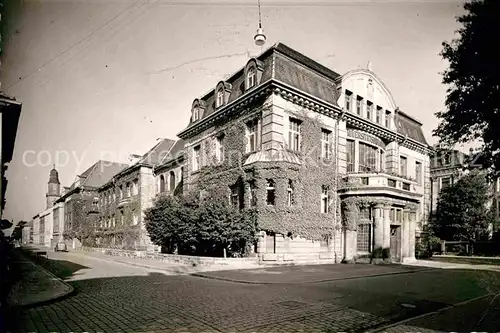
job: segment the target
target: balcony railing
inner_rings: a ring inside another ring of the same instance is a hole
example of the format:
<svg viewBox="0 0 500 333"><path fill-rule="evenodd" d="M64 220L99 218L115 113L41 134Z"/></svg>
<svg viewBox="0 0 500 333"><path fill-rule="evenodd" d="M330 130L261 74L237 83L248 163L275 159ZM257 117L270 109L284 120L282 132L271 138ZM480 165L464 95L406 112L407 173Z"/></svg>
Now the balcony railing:
<svg viewBox="0 0 500 333"><path fill-rule="evenodd" d="M125 197L121 199L118 202L117 206L119 207L129 204L131 201L131 197Z"/></svg>
<svg viewBox="0 0 500 333"><path fill-rule="evenodd" d="M402 191L402 193L406 192L409 194L417 194L417 182L413 180L408 179L398 176L385 173L357 173L355 174L348 174L343 179L344 183L342 187L346 191L354 189L364 189L368 190L373 189L385 189L387 190L394 189Z"/></svg>

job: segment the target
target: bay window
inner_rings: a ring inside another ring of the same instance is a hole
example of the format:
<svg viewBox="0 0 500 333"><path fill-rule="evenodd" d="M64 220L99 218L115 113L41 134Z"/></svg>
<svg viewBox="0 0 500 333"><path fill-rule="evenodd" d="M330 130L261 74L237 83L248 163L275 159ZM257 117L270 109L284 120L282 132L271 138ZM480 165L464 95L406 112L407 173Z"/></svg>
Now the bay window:
<svg viewBox="0 0 500 333"><path fill-rule="evenodd" d="M300 150L301 138L301 121L297 119L291 118L289 120L289 147L291 150L298 151Z"/></svg>
<svg viewBox="0 0 500 333"><path fill-rule="evenodd" d="M247 152L251 152L255 151L259 149L258 145L259 139L258 141L259 129L259 119L253 119L247 123L247 129L246 133L247 137Z"/></svg>
<svg viewBox="0 0 500 333"><path fill-rule="evenodd" d="M347 172L354 172L355 170L355 141L353 140L347 140L346 145L346 154L347 168Z"/></svg>
<svg viewBox="0 0 500 333"><path fill-rule="evenodd" d="M359 142L359 172L369 172L377 170L377 162L378 148L371 146L361 142Z"/></svg>

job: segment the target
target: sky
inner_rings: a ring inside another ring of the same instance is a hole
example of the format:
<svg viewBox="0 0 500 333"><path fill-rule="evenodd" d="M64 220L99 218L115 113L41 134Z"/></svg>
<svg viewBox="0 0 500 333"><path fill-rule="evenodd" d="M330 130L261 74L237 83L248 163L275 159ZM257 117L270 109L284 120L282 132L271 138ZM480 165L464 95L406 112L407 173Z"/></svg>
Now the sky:
<svg viewBox="0 0 500 333"><path fill-rule="evenodd" d="M101 158L127 163L129 154L143 154L162 138L173 138L188 124L192 101L214 88L217 82L245 65L250 53L260 52L252 41L258 24L258 1L191 1L146 0L142 1L6 0L3 62L0 71L1 89L23 103L13 159L7 172L8 183L5 219L28 220L45 208L45 196L50 169L56 164L61 184L68 187L79 174ZM440 1L339 1L261 0L262 22L268 41L264 49L279 41L341 74L371 62L372 69L387 85L400 109L423 122L424 133L430 145L436 142L430 132L438 125L434 113L443 109L446 89L441 83L441 73L448 64L439 56L442 42L451 40L459 27L454 18L462 13L462 3L456 0Z"/></svg>

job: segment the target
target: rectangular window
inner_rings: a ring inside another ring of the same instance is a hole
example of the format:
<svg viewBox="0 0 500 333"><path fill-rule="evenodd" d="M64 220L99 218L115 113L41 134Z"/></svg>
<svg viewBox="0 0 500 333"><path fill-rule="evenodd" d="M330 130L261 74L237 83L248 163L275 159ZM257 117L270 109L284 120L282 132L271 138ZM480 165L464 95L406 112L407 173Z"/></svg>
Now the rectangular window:
<svg viewBox="0 0 500 333"><path fill-rule="evenodd" d="M371 220L371 208L369 207L361 207L359 211L359 218L362 219L367 220Z"/></svg>
<svg viewBox="0 0 500 333"><path fill-rule="evenodd" d="M357 252L370 252L370 246L371 232L370 234L371 225L369 224L359 224L357 230Z"/></svg>
<svg viewBox="0 0 500 333"><path fill-rule="evenodd" d="M345 95L345 107L346 111L351 111L352 105L352 92L346 90Z"/></svg>
<svg viewBox="0 0 500 333"><path fill-rule="evenodd" d="M379 170L380 172L384 172L385 170L385 158L384 156L385 154L383 150L380 150L379 163Z"/></svg>
<svg viewBox="0 0 500 333"><path fill-rule="evenodd" d="M224 158L224 137L222 136L218 136L216 139L216 156L217 162L223 162Z"/></svg>
<svg viewBox="0 0 500 333"><path fill-rule="evenodd" d="M408 183L403 183L402 186L403 190L405 190L409 191L410 189L410 184Z"/></svg>
<svg viewBox="0 0 500 333"><path fill-rule="evenodd" d="M224 103L224 92L222 88L218 90L217 95L217 107L219 107L223 105Z"/></svg>
<svg viewBox="0 0 500 333"><path fill-rule="evenodd" d="M298 151L300 150L301 138L301 121L297 119L291 118L289 120L289 147L291 150Z"/></svg>
<svg viewBox="0 0 500 333"><path fill-rule="evenodd" d="M347 168L347 172L354 172L355 170L355 145L355 141L353 140L347 140L346 143L346 156Z"/></svg>
<svg viewBox="0 0 500 333"><path fill-rule="evenodd" d="M393 207L390 211L390 221L392 222L396 222L395 210Z"/></svg>
<svg viewBox="0 0 500 333"><path fill-rule="evenodd" d="M391 113L390 111L386 111L385 118L385 127L390 128L391 126L390 127L391 119Z"/></svg>
<svg viewBox="0 0 500 333"><path fill-rule="evenodd" d="M197 146L193 148L193 162L192 160L193 171L198 171L200 167L200 145Z"/></svg>
<svg viewBox="0 0 500 333"><path fill-rule="evenodd" d="M443 165L445 165L446 166L451 164L451 157L449 153L445 153L443 156Z"/></svg>
<svg viewBox="0 0 500 333"><path fill-rule="evenodd" d="M379 106L377 106L376 115L376 122L379 124L381 124L382 120L382 108Z"/></svg>
<svg viewBox="0 0 500 333"><path fill-rule="evenodd" d="M256 68L252 67L248 70L247 79L247 85L248 89L249 89L255 86L256 81L255 78L255 69Z"/></svg>
<svg viewBox="0 0 500 333"><path fill-rule="evenodd" d="M255 151L259 149L258 144L258 132L259 120L257 119L253 119L247 123L247 152L251 152Z"/></svg>
<svg viewBox="0 0 500 333"><path fill-rule="evenodd" d="M451 178L447 177L446 178L442 178L441 181L441 190L442 190L450 186L451 184Z"/></svg>
<svg viewBox="0 0 500 333"><path fill-rule="evenodd" d="M356 103L356 113L361 116L362 114L362 104L363 98L359 96L357 96Z"/></svg>
<svg viewBox="0 0 500 333"><path fill-rule="evenodd" d="M324 185L322 186L321 199L321 212L324 213L328 213L329 211L329 190L329 186Z"/></svg>
<svg viewBox="0 0 500 333"><path fill-rule="evenodd" d="M420 185L422 185L422 163L417 161L415 165L415 172L417 183Z"/></svg>
<svg viewBox="0 0 500 333"><path fill-rule="evenodd" d="M359 164L358 162L360 172L372 172L376 170L377 166L377 162L378 148L371 146L361 142L359 142Z"/></svg>
<svg viewBox="0 0 500 333"><path fill-rule="evenodd" d="M369 177L362 177L361 180L361 185L369 185Z"/></svg>
<svg viewBox="0 0 500 333"><path fill-rule="evenodd" d="M402 210L398 209L396 211L396 221L398 222L402 222Z"/></svg>
<svg viewBox="0 0 500 333"><path fill-rule="evenodd" d="M287 191L287 205L289 206L293 206L294 204L294 188L293 181L291 180L289 180Z"/></svg>
<svg viewBox="0 0 500 333"><path fill-rule="evenodd" d="M328 130L324 129L322 129L322 140L321 138L322 157L326 159L330 159L331 157L331 140L332 132Z"/></svg>
<svg viewBox="0 0 500 333"><path fill-rule="evenodd" d="M388 179L388 186L391 187L395 188L396 186L396 181L392 179Z"/></svg>
<svg viewBox="0 0 500 333"><path fill-rule="evenodd" d="M369 120L372 120L373 108L373 104L369 101L367 101L367 105L366 116Z"/></svg>
<svg viewBox="0 0 500 333"><path fill-rule="evenodd" d="M235 207L239 207L239 192L238 185L236 184L230 187L231 194L230 201L232 206Z"/></svg>
<svg viewBox="0 0 500 333"><path fill-rule="evenodd" d="M253 181L249 183L250 187L250 206L255 206L257 205L257 201L256 186L254 181Z"/></svg>
<svg viewBox="0 0 500 333"><path fill-rule="evenodd" d="M267 185L266 189L267 193L267 205L272 206L276 205L275 204L275 184L273 180L272 179L268 179L267 181Z"/></svg>
<svg viewBox="0 0 500 333"><path fill-rule="evenodd" d="M403 176L407 176L407 158L403 156L400 156L400 175Z"/></svg>

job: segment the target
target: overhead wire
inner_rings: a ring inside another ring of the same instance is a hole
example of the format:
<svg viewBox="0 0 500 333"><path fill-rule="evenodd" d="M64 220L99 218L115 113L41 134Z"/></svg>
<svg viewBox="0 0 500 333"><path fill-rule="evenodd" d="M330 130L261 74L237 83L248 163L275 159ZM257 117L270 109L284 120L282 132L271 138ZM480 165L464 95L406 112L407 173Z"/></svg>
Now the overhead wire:
<svg viewBox="0 0 500 333"><path fill-rule="evenodd" d="M40 71L46 67L50 65L55 61L69 52L76 47L92 37L101 31L117 19L135 6L138 8L140 8L149 1L147 0L145 2L136 6L139 3L135 2L128 6L96 29L67 48L63 51L58 54L47 61L42 65L35 70L19 78L20 79L6 87L5 90L7 90L32 77Z"/></svg>
<svg viewBox="0 0 500 333"><path fill-rule="evenodd" d="M138 10L132 12L121 20L121 21L111 28L113 31L113 33L104 38L104 40L100 43L106 42L113 38L117 34L123 31L123 29L131 24L135 21L145 13L155 4L161 0L157 0L151 3L150 0L148 0L143 3L139 6L135 8ZM95 44L93 43L89 43L75 54L74 56L71 56L58 67L63 68L67 64L77 59L82 59L86 56L82 54ZM148 6L137 15L131 19L127 19L132 16L148 4L151 6ZM127 21L126 22L125 26L121 27L120 26L123 21ZM75 61L75 65L79 65L79 63ZM71 69L66 71L71 72Z"/></svg>

